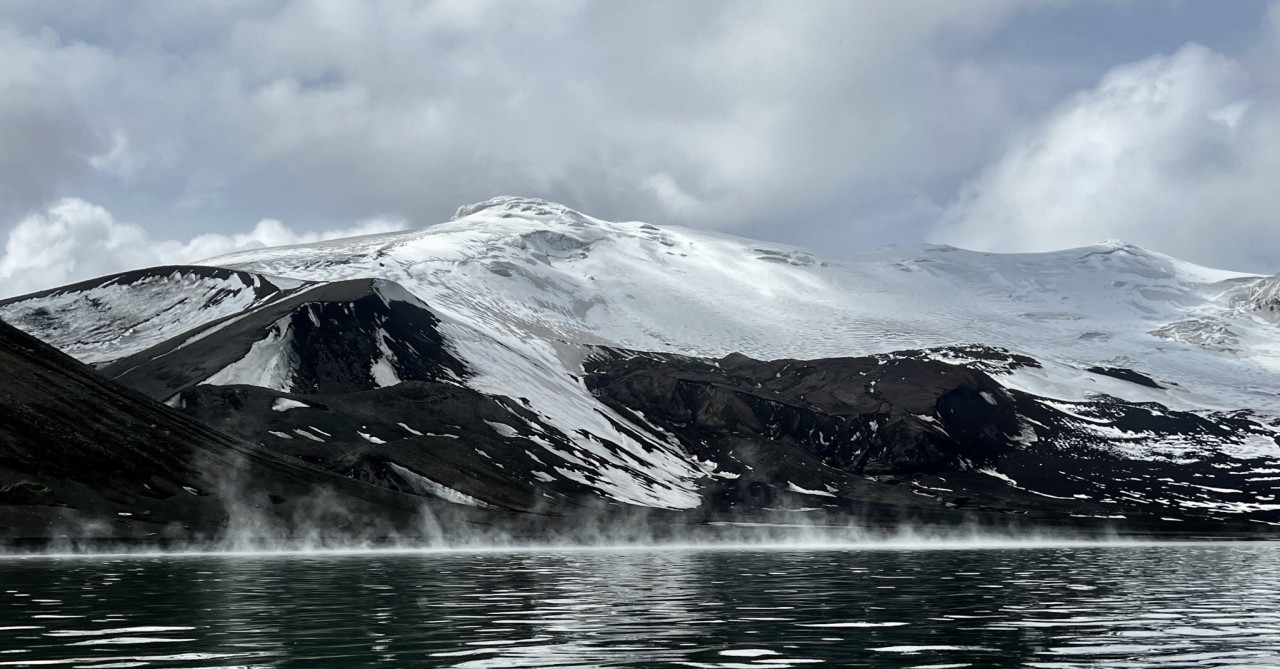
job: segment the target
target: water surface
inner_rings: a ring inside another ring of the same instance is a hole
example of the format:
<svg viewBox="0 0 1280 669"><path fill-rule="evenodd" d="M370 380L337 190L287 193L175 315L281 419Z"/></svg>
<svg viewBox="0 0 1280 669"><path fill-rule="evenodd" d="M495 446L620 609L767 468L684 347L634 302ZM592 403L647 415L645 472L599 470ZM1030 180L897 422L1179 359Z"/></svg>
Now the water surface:
<svg viewBox="0 0 1280 669"><path fill-rule="evenodd" d="M1202 544L964 550L619 550L281 556L134 557L0 560L0 667L660 667L1093 667L1280 667L1280 544Z"/></svg>

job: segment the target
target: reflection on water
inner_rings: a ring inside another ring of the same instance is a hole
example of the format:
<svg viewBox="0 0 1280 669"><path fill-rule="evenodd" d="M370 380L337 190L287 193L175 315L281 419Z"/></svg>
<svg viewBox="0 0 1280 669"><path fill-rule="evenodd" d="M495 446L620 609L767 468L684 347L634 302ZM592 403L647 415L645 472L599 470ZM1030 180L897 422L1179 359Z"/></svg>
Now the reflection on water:
<svg viewBox="0 0 1280 669"><path fill-rule="evenodd" d="M1203 545L932 551L615 551L282 557L199 557L0 561L0 667L359 667L363 666L520 667L797 667L813 665L884 667L1280 666L1280 545Z"/></svg>

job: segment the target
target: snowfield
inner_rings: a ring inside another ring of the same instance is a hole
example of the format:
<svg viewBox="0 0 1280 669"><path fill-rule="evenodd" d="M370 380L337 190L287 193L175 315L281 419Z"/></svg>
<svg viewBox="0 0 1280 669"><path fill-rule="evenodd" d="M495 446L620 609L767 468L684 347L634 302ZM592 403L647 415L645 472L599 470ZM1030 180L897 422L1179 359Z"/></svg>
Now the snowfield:
<svg viewBox="0 0 1280 669"><path fill-rule="evenodd" d="M92 280L30 295L0 301L0 318L86 363L97 364L123 358L215 320L231 317L284 296L300 286L300 282L283 279L268 280L260 276L199 267L160 268L125 273L110 281Z"/></svg>
<svg viewBox="0 0 1280 669"><path fill-rule="evenodd" d="M209 264L265 275L315 282L362 277L381 277L400 284L446 319L478 330L538 365L561 363L572 372L572 354L559 351L564 341L716 358L735 351L759 359L839 357L971 343L1002 347L1040 359L1046 368L1022 370L1002 380L1013 387L1060 399L1077 400L1103 394L1186 409L1229 410L1245 408L1280 415L1280 330L1250 305L1250 292L1266 277L1206 268L1115 241L1047 254L981 254L945 246L887 247L866 256L838 259L821 257L801 249L683 228L598 220L556 204L521 198L499 198L460 209L453 221L419 230L252 251L211 259ZM467 347L467 335L457 335L465 360L486 374L510 375L501 356ZM1159 381L1161 391L1085 371L1090 366L1130 367Z"/></svg>

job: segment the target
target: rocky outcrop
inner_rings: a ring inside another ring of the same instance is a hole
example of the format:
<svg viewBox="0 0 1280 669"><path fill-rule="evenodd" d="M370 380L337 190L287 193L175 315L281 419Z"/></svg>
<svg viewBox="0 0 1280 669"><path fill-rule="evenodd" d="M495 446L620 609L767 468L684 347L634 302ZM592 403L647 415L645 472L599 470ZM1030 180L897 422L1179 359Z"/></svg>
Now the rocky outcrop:
<svg viewBox="0 0 1280 669"><path fill-rule="evenodd" d="M1248 300L1248 306L1269 320L1275 323L1280 323L1280 274L1273 277L1259 281L1250 292Z"/></svg>
<svg viewBox="0 0 1280 669"><path fill-rule="evenodd" d="M1021 430L1013 400L997 382L983 372L931 360L865 358L759 361L736 354L714 361L608 351L594 357L586 364L588 386L611 406L635 412L676 435L700 457L710 457L727 442L744 439L789 444L810 454L826 465L858 474L923 474L991 465L1010 449Z"/></svg>

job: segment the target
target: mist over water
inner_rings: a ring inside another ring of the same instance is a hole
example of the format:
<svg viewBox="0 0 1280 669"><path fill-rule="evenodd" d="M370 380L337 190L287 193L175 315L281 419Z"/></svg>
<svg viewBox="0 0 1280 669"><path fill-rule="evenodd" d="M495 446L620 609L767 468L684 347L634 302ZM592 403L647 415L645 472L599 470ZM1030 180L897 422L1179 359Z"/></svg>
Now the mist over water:
<svg viewBox="0 0 1280 669"><path fill-rule="evenodd" d="M657 522L643 515L583 516L571 522L555 521L544 524L484 524L464 516L425 514L410 532L389 531L381 527L367 534L327 532L315 524L294 525L289 532L269 523L237 520L216 536L165 541L147 538L124 541L94 534L93 528L72 527L53 540L28 546L12 545L0 550L0 558L97 556L276 555L474 552L514 552L534 550L775 550L798 549L918 550L989 549L1095 545L1147 545L1156 540L1146 535L1120 535L1104 529L1078 530L968 524L945 526L906 524L889 527L867 527L851 522L843 524L787 515L750 520L695 523Z"/></svg>
<svg viewBox="0 0 1280 669"><path fill-rule="evenodd" d="M122 667L657 667L949 666L993 667L1280 666L1280 546L1269 542L917 550L879 544L878 549L576 549L235 556L27 558L0 560L0 666Z"/></svg>
<svg viewBox="0 0 1280 669"><path fill-rule="evenodd" d="M1149 543L1156 535L1131 531L1121 534L1106 525L1059 527L1021 523L1014 517L993 521L958 516L949 524L923 522L907 517L860 518L857 514L777 509L697 520L680 513L614 504L583 505L569 513L534 510L526 513L498 513L450 504L421 504L416 511L393 522L366 509L347 508L347 502L322 486L294 504L284 516L273 510L267 494L234 480L215 493L226 514L220 529L207 534L159 531L123 537L98 519L66 523L52 530L50 540L23 544L0 544L0 557L31 555L210 554L302 554L316 552L495 550L506 551L546 548L781 548L949 548L1021 547L1111 543L1134 544ZM1264 534L1240 538L1275 538Z"/></svg>

